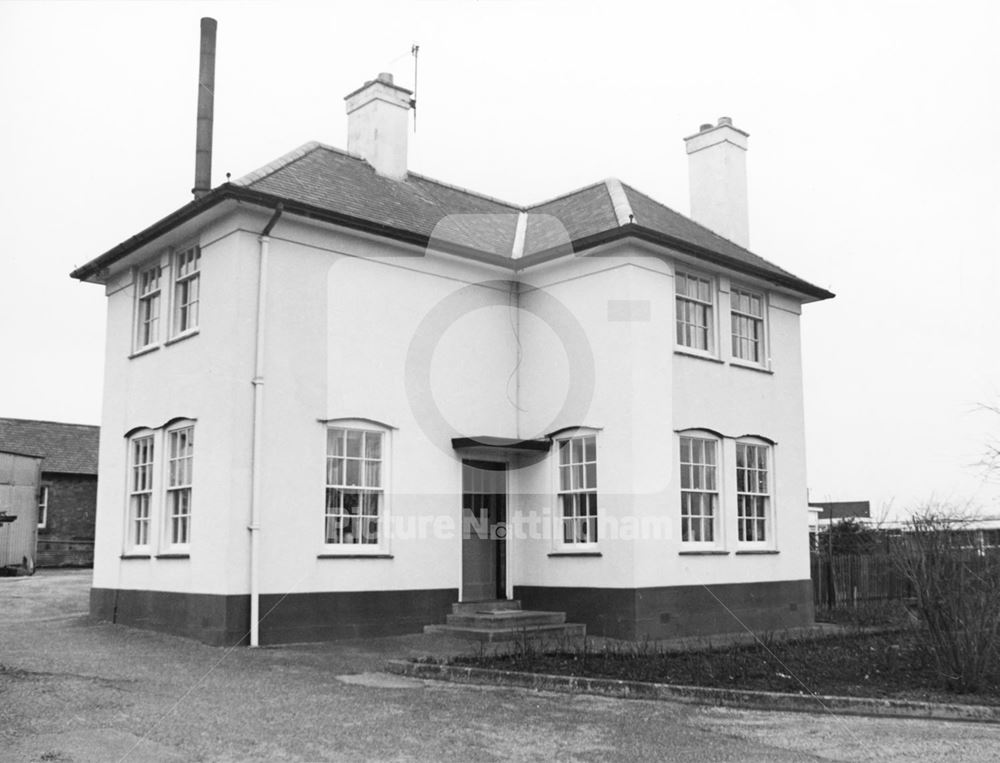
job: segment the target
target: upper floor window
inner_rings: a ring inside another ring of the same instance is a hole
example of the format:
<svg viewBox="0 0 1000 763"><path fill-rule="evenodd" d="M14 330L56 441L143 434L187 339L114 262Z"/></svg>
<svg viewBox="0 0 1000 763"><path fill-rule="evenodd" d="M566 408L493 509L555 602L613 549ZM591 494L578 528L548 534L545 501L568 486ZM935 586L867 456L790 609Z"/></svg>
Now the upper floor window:
<svg viewBox="0 0 1000 763"><path fill-rule="evenodd" d="M770 500L769 447L765 445L739 441L736 445L738 540L742 543L767 543L770 539Z"/></svg>
<svg viewBox="0 0 1000 763"><path fill-rule="evenodd" d="M161 298L161 266L157 264L140 272L138 278L138 298L136 320L135 350L139 350L154 344L159 340L159 325Z"/></svg>
<svg viewBox="0 0 1000 763"><path fill-rule="evenodd" d="M190 543L191 531L194 445L194 427L189 425L167 431L167 450L168 468L166 494L167 536L169 545L186 545Z"/></svg>
<svg viewBox="0 0 1000 763"><path fill-rule="evenodd" d="M558 441L559 466L559 500L562 529L561 538L564 544L592 544L598 541L597 519L598 515L596 468L596 435L584 435Z"/></svg>
<svg viewBox="0 0 1000 763"><path fill-rule="evenodd" d="M762 295L733 287L731 292L732 355L735 358L757 364L764 363L764 299Z"/></svg>
<svg viewBox="0 0 1000 763"><path fill-rule="evenodd" d="M680 436L681 529L681 539L683 543L716 543L719 506L718 465L719 444L717 440L698 436Z"/></svg>
<svg viewBox="0 0 1000 763"><path fill-rule="evenodd" d="M383 432L345 427L329 427L327 431L326 488L324 542L344 546L377 547L380 541L385 512L384 499L384 453Z"/></svg>
<svg viewBox="0 0 1000 763"><path fill-rule="evenodd" d="M150 546L150 524L153 487L154 439L152 435L144 435L133 438L130 443L128 534L128 547L139 548Z"/></svg>
<svg viewBox="0 0 1000 763"><path fill-rule="evenodd" d="M200 265L201 254L200 247L196 245L174 254L173 331L174 335L193 330L198 327L199 315Z"/></svg>
<svg viewBox="0 0 1000 763"><path fill-rule="evenodd" d="M677 271L675 275L676 303L676 340L678 345L707 352L713 352L714 326L713 322L714 294L713 283L710 279Z"/></svg>

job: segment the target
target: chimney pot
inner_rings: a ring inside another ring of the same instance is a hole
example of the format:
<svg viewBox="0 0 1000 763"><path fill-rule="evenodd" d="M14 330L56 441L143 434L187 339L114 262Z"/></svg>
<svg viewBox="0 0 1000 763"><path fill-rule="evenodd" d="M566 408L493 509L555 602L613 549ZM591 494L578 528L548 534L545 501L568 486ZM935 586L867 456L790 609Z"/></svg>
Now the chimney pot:
<svg viewBox="0 0 1000 763"><path fill-rule="evenodd" d="M718 126L732 126L732 118L725 116L723 116L718 119Z"/></svg>
<svg viewBox="0 0 1000 763"><path fill-rule="evenodd" d="M709 130L713 128L713 125L710 123L703 123L700 127L700 132L703 132Z"/></svg>
<svg viewBox="0 0 1000 763"><path fill-rule="evenodd" d="M393 74L386 72L382 72L378 74L377 81L383 82L387 84L393 84Z"/></svg>

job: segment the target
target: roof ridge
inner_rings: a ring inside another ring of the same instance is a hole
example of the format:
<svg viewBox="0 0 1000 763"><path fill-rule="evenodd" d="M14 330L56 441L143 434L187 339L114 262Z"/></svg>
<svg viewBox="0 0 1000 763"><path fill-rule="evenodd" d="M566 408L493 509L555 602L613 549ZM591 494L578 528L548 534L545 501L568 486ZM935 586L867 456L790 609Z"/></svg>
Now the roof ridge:
<svg viewBox="0 0 1000 763"><path fill-rule="evenodd" d="M51 424L60 426L75 427L81 427L93 429L100 429L100 425L84 424L46 420L26 419L7 417L0 417L0 423L7 422L12 422L38 424Z"/></svg>
<svg viewBox="0 0 1000 763"><path fill-rule="evenodd" d="M302 157L316 149L324 146L317 141L310 141L290 151L269 163L250 172L231 182L235 185L248 186L287 166Z"/></svg>
<svg viewBox="0 0 1000 763"><path fill-rule="evenodd" d="M542 206L568 197L596 187L605 183L605 180L599 180L548 199L525 206L524 208L527 212L536 207Z"/></svg>

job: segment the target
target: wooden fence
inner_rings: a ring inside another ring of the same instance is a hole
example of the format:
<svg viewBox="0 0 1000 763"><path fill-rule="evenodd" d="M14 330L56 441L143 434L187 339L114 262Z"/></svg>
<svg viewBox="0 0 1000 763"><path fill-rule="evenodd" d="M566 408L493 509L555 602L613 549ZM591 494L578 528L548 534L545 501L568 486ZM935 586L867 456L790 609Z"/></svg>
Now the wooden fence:
<svg viewBox="0 0 1000 763"><path fill-rule="evenodd" d="M866 603L905 599L913 595L910 584L895 566L890 556L884 553L874 554L852 553L831 555L824 553L813 552L811 556L811 572L815 607L817 611L844 606L855 606Z"/></svg>

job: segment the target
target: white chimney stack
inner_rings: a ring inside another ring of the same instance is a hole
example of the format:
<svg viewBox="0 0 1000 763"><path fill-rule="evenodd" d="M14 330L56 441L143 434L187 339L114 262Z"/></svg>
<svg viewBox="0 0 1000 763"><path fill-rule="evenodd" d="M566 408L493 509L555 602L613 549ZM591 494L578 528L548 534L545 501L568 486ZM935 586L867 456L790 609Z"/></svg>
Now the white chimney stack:
<svg viewBox="0 0 1000 763"><path fill-rule="evenodd" d="M376 80L367 82L360 88L345 97L348 120L348 151L357 155L368 161L379 174L398 180L404 179L407 172L407 145L412 91L393 84L393 76L388 73L380 73Z"/></svg>
<svg viewBox="0 0 1000 763"><path fill-rule="evenodd" d="M717 125L703 124L698 133L684 139L689 157L689 174L692 218L722 236L745 248L749 247L749 228L746 159L748 133L734 127L730 118L721 116Z"/></svg>

